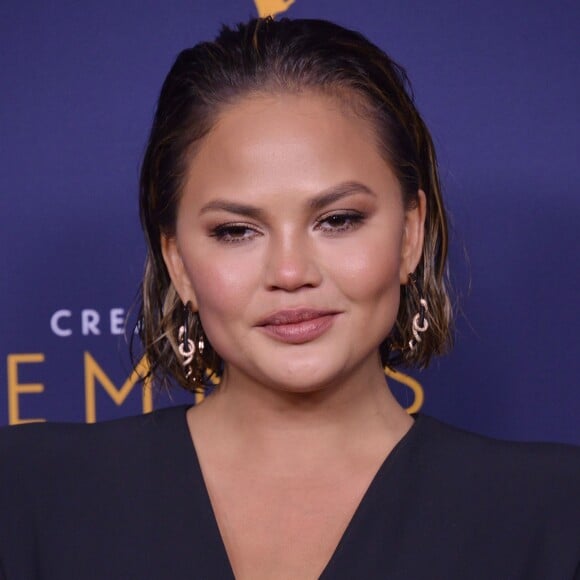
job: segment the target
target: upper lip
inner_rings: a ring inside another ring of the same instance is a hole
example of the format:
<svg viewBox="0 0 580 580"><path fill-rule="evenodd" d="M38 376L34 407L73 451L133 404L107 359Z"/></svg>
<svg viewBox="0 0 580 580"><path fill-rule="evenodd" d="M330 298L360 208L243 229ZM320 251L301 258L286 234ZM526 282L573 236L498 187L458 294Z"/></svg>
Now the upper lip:
<svg viewBox="0 0 580 580"><path fill-rule="evenodd" d="M257 326L276 325L294 324L330 315L337 314L338 312L334 310L303 308L298 308L296 309L288 309L275 312L269 315L260 321Z"/></svg>

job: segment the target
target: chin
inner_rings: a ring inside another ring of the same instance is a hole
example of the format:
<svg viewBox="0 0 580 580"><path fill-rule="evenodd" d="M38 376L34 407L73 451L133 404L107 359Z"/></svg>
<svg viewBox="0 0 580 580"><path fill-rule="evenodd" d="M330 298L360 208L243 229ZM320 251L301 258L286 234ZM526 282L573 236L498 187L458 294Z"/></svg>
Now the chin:
<svg viewBox="0 0 580 580"><path fill-rule="evenodd" d="M312 393L322 391L340 382L342 375L335 369L327 369L321 368L319 364L314 367L307 365L300 365L300 368L290 368L286 367L283 372L281 367L270 373L264 373L265 384L270 385L273 390L278 390L290 393Z"/></svg>
<svg viewBox="0 0 580 580"><path fill-rule="evenodd" d="M293 395L312 395L323 392L331 386L331 383L327 382L303 382L299 384L290 383L287 381L284 383L279 383L273 384L269 387L274 391L282 392Z"/></svg>

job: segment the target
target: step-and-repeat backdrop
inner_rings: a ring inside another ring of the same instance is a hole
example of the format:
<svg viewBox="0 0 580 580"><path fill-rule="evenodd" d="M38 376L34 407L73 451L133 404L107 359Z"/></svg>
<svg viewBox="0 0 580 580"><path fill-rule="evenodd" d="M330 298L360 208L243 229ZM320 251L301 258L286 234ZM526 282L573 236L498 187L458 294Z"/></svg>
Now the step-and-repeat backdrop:
<svg viewBox="0 0 580 580"><path fill-rule="evenodd" d="M425 371L388 380L402 403L466 428L499 437L580 442L580 393L578 231L580 220L580 56L580 3L564 0L553 3L525 0L474 2L411 0L174 0L167 2L88 0L81 2L3 0L0 7L0 299L0 425L43 420L99 421L193 400L184 392L144 395L130 364L124 326L140 281L145 253L136 212L138 170L158 92L171 63L181 49L214 36L222 23L233 24L261 13L329 19L363 32L406 67L414 86L416 98L438 145L445 191L454 229L451 262L459 313L455 350Z"/></svg>

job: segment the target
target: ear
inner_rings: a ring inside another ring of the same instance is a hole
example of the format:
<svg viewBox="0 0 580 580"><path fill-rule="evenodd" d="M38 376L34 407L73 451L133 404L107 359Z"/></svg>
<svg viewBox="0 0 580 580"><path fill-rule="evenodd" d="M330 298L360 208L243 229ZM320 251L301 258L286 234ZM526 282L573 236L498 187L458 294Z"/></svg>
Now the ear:
<svg viewBox="0 0 580 580"><path fill-rule="evenodd" d="M164 261L173 285L183 303L187 304L190 300L192 304L192 309L194 312L198 310L197 301L189 276L185 267L181 253L178 246L176 236L171 236L161 235L161 248Z"/></svg>
<svg viewBox="0 0 580 580"><path fill-rule="evenodd" d="M405 212L405 221L401 256L400 279L401 286L408 282L408 275L414 272L420 260L423 248L426 210L426 197L423 190L418 190L417 201L416 205Z"/></svg>

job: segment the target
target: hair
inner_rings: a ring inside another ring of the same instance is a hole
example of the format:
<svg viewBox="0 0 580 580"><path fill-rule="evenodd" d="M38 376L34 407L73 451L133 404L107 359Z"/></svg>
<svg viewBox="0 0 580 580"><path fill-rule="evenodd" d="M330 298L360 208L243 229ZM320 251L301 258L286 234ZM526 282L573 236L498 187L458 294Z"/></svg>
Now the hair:
<svg viewBox="0 0 580 580"><path fill-rule="evenodd" d="M392 368L399 365L425 368L434 355L440 354L450 348L452 316L448 292L447 271L448 229L432 138L415 105L409 81L404 69L361 34L324 20L267 18L252 20L232 28L224 26L214 42L202 42L180 53L163 83L141 171L140 186L140 215L148 250L141 291L138 330L148 362L148 377L166 386L175 380L186 389L196 391L201 386L186 378L178 351L177 330L183 322L183 306L169 276L161 251L161 236L175 236L176 213L188 161L225 107L254 94L278 94L292 92L317 91L339 98L354 112L370 122L376 134L378 147L400 182L405 209L416 207L419 188L425 192L427 206L424 244L420 261L409 283L401 286L400 305L394 327L380 347L382 363ZM195 363L202 372L219 375L223 361L206 340L203 356L196 356ZM419 298L425 298L428 304L426 315L429 326L413 349L409 348L413 318L420 309Z"/></svg>

